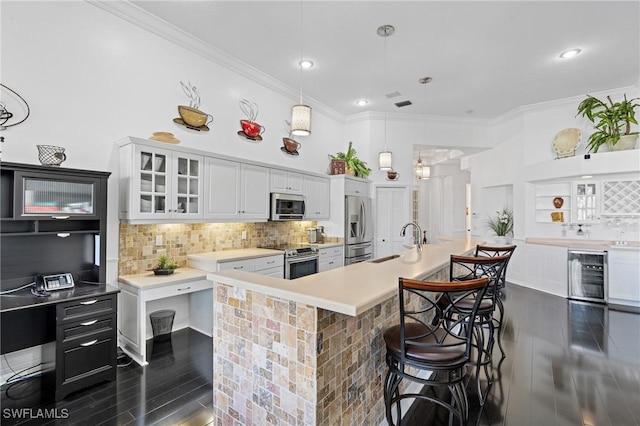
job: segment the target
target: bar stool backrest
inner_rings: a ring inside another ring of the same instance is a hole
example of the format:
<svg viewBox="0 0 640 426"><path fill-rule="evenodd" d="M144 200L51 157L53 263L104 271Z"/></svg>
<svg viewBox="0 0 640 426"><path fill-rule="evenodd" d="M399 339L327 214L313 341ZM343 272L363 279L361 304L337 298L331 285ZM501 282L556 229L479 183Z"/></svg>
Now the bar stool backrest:
<svg viewBox="0 0 640 426"><path fill-rule="evenodd" d="M400 336L401 359L403 363L423 368L425 361L420 357L420 353L427 353L432 354L438 351L459 348L463 348L467 360L470 355L471 346L470 341L472 333L468 333L465 324L473 324L480 303L489 283L487 276L476 279L458 282L433 282L399 278ZM463 309L457 306L468 297L474 297L476 302L471 310ZM406 333L406 324L415 325L420 325L411 329L421 331L412 334ZM439 364L438 368L445 368L444 362Z"/></svg>
<svg viewBox="0 0 640 426"><path fill-rule="evenodd" d="M505 255L509 257L503 269L502 274L499 285L503 288L506 282L506 277L507 267L510 259L517 246L516 245L504 246L496 246L480 245L480 244L476 246L475 257L482 256L488 257L505 256Z"/></svg>
<svg viewBox="0 0 640 426"><path fill-rule="evenodd" d="M462 281L484 277L488 278L489 282L485 297L490 297L494 298L498 291L504 269L509 259L507 255L502 256L486 257L465 256L451 255L449 276L451 281Z"/></svg>

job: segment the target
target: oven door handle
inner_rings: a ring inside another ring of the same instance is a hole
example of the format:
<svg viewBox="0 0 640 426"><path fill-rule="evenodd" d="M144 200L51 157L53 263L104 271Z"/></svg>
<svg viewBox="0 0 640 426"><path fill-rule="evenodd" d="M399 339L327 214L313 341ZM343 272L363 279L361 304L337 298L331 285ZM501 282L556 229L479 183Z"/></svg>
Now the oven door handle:
<svg viewBox="0 0 640 426"><path fill-rule="evenodd" d="M291 264L300 263L308 261L318 260L320 258L317 256L307 256L305 257L299 257L286 259L286 263L290 265Z"/></svg>

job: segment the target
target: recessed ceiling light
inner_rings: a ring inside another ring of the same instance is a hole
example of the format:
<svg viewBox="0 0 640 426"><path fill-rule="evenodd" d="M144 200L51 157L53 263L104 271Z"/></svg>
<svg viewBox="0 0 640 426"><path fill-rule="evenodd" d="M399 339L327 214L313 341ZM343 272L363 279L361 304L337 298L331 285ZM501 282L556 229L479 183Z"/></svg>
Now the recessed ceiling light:
<svg viewBox="0 0 640 426"><path fill-rule="evenodd" d="M581 49L575 48L576 49L571 49L561 53L559 56L560 58L565 59L571 58L577 55L581 52Z"/></svg>
<svg viewBox="0 0 640 426"><path fill-rule="evenodd" d="M313 61L306 59L299 61L299 66L305 69L307 69L312 68L314 64Z"/></svg>
<svg viewBox="0 0 640 426"><path fill-rule="evenodd" d="M364 106L368 104L368 100L364 99L360 99L356 101L356 105L360 106Z"/></svg>

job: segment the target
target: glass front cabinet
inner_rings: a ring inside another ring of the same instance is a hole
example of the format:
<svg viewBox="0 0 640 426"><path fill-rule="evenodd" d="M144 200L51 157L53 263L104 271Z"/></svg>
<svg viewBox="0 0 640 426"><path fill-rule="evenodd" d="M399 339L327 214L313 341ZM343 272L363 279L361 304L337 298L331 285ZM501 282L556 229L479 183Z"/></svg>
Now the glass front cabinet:
<svg viewBox="0 0 640 426"><path fill-rule="evenodd" d="M151 148L144 146L135 146L133 165L130 170L133 183L131 193L128 200L128 219L199 219L203 217L202 202L203 178L203 157L186 153L181 153L159 148Z"/></svg>
<svg viewBox="0 0 640 426"><path fill-rule="evenodd" d="M100 208L98 202L100 195L100 190L99 180L89 177L75 176L42 172L16 172L14 176L16 187L14 210L14 218L18 220L35 220L94 219L98 217Z"/></svg>
<svg viewBox="0 0 640 426"><path fill-rule="evenodd" d="M600 218L600 211L601 187L598 181L582 181L573 183L573 222L578 224L599 222Z"/></svg>

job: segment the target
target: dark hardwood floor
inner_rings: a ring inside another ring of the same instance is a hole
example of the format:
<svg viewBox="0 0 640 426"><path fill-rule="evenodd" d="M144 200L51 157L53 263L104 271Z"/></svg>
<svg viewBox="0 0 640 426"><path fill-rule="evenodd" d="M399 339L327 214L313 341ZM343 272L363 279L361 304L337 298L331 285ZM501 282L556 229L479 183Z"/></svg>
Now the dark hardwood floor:
<svg viewBox="0 0 640 426"><path fill-rule="evenodd" d="M640 425L640 314L613 310L603 305L577 302L508 284L505 302L506 319L503 342L507 355L500 363L500 351L495 347L493 375L495 379L484 407L479 406L474 377L470 377L467 388L470 404L470 425L587 426L625 426ZM433 404L423 403L414 405L402 425L446 425L448 421L447 413L440 409L434 409Z"/></svg>
<svg viewBox="0 0 640 426"><path fill-rule="evenodd" d="M503 342L508 356L501 363L498 348L494 352L494 382L484 407L479 406L473 376L469 380L470 424L481 425L580 426L625 426L640 425L640 314L617 311L601 305L579 303L509 284L505 302L506 318ZM200 426L212 425L212 339L187 328L173 333L171 343L154 344L150 364L143 368L134 364L119 368L116 381L98 385L71 395L57 404L40 404L39 381L33 380L2 390L2 425L170 425ZM403 421L404 425L447 425L447 413L434 409L431 404L421 404ZM66 419L20 419L4 417L6 408L57 409L60 415L65 408L68 414Z"/></svg>
<svg viewBox="0 0 640 426"><path fill-rule="evenodd" d="M212 338L190 329L183 329L172 333L171 341L161 343L149 341L147 350L152 352L148 366L141 367L134 362L127 366L118 368L116 381L102 383L70 395L62 402L41 404L40 381L36 379L2 388L2 417L0 423L4 425L140 425L169 425L202 426L212 424ZM12 412L5 410L30 407L31 412L16 416L6 416ZM50 414L56 415L59 419L43 418Z"/></svg>

